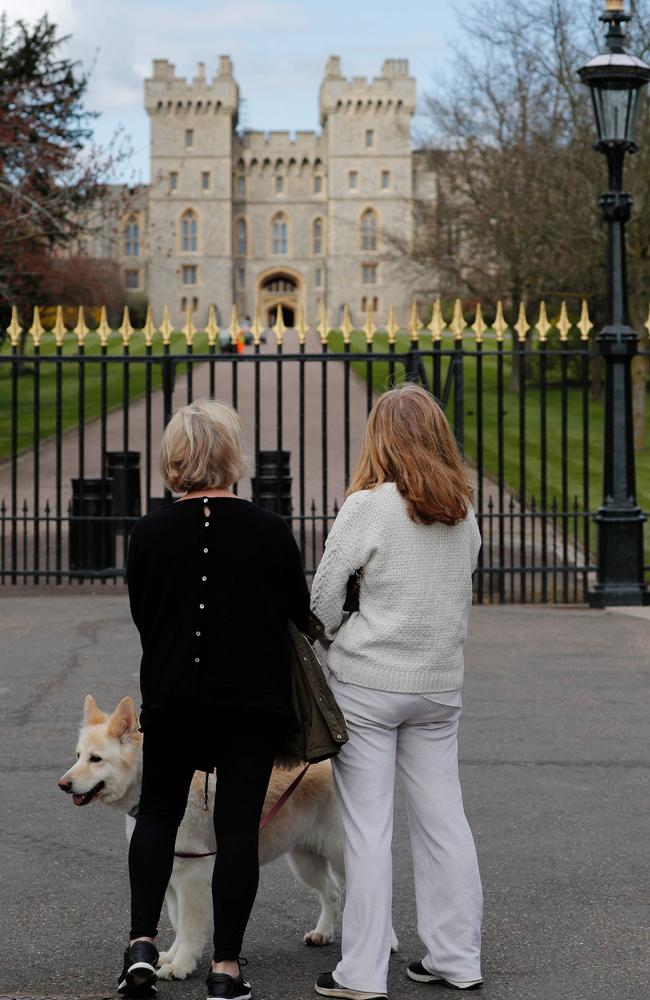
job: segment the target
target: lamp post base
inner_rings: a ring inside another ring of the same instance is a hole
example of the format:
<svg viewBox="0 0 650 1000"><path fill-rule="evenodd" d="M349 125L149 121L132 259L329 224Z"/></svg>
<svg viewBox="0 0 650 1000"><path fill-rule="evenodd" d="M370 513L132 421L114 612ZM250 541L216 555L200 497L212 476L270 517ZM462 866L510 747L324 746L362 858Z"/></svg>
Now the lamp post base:
<svg viewBox="0 0 650 1000"><path fill-rule="evenodd" d="M590 608L601 609L609 607L634 606L650 606L650 592L644 584L634 585L601 585L597 584L593 589L586 594Z"/></svg>
<svg viewBox="0 0 650 1000"><path fill-rule="evenodd" d="M603 506L593 518L598 526L598 581L592 590L588 592L587 597L590 607L601 608L609 606L640 606L650 604L650 593L644 581L643 528L646 517L638 507L615 508L611 506Z"/></svg>

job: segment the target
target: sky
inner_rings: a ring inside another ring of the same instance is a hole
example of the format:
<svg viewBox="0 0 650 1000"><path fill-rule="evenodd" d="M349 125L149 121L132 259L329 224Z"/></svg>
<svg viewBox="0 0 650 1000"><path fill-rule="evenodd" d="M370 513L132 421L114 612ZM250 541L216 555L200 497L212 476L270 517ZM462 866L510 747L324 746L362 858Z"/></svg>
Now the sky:
<svg viewBox="0 0 650 1000"><path fill-rule="evenodd" d="M47 11L63 33L72 35L66 51L92 72L85 106L102 114L95 124L95 136L100 145L109 148L118 127L130 135L133 155L114 180L148 182L148 120L143 108L143 79L150 75L153 58L166 58L175 64L177 76L194 77L198 61L205 62L208 79L215 73L219 54L231 55L243 102L240 126L258 130L318 130L318 89L328 55L340 54L344 76L377 76L384 58L408 58L421 96L431 85L433 74L447 66L460 30L457 14L469 0L374 0L4 0L2 6L11 22L19 17L31 22Z"/></svg>

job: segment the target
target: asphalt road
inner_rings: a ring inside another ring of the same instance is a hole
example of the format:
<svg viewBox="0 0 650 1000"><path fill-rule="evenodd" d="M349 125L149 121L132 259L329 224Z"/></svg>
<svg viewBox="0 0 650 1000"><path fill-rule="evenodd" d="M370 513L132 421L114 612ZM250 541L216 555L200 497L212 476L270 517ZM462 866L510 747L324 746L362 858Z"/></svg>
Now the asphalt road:
<svg viewBox="0 0 650 1000"><path fill-rule="evenodd" d="M461 736L462 775L466 808L476 838L485 892L484 971L486 1000L550 1000L630 1000L646 996L650 979L648 959L648 660L650 621L606 612L505 607L475 609L471 623ZM56 787L56 779L71 763L83 697L90 690L101 706L112 707L124 693L137 694L138 645L124 596L74 596L0 597L0 880L0 1000L6 997L53 998L112 997L128 924L126 849L123 818L99 804L77 809ZM318 906L280 861L263 871L258 903L244 944L257 1000L298 1000L312 996L314 975L335 965L338 945L321 950L305 949L301 934L312 927ZM403 974L406 960L422 957L416 935L411 868L403 804L400 797L395 832L395 924L403 950L392 959L391 998L444 1000L457 992L408 982ZM160 984L160 1000L204 998L203 971L187 981Z"/></svg>

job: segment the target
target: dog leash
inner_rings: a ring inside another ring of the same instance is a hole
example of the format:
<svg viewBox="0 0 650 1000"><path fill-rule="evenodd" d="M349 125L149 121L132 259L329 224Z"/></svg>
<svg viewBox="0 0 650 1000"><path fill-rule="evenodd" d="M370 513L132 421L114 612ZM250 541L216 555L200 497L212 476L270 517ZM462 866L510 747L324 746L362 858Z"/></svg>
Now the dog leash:
<svg viewBox="0 0 650 1000"><path fill-rule="evenodd" d="M298 774L262 819L259 826L260 830L265 828L279 812L296 790L310 767L310 764L306 764L302 771ZM174 852L174 857L185 859L191 859L207 857L216 855L216 851L199 853L181 852Z"/></svg>

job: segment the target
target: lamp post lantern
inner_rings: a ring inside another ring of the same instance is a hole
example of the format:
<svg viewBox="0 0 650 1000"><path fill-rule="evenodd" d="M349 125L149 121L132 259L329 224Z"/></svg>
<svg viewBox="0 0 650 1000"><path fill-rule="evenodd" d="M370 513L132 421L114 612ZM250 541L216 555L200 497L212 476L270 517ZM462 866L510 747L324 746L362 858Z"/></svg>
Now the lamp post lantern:
<svg viewBox="0 0 650 1000"><path fill-rule="evenodd" d="M602 504L594 517L598 527L598 581L588 597L592 607L650 604L650 594L644 584L643 529L645 518L636 502L635 462L632 405L631 361L638 349L638 338L629 321L625 239L625 225L630 216L632 197L622 189L624 154L635 152L634 129L641 89L650 79L650 66L626 51L624 27L630 16L625 12L623 0L607 0L605 11L599 19L607 25L606 49L578 71L582 81L590 87L596 119L598 138L595 148L608 158L609 190L600 196L599 203L608 228L607 293L606 324L597 335L597 343L605 364L604 445L604 475Z"/></svg>

